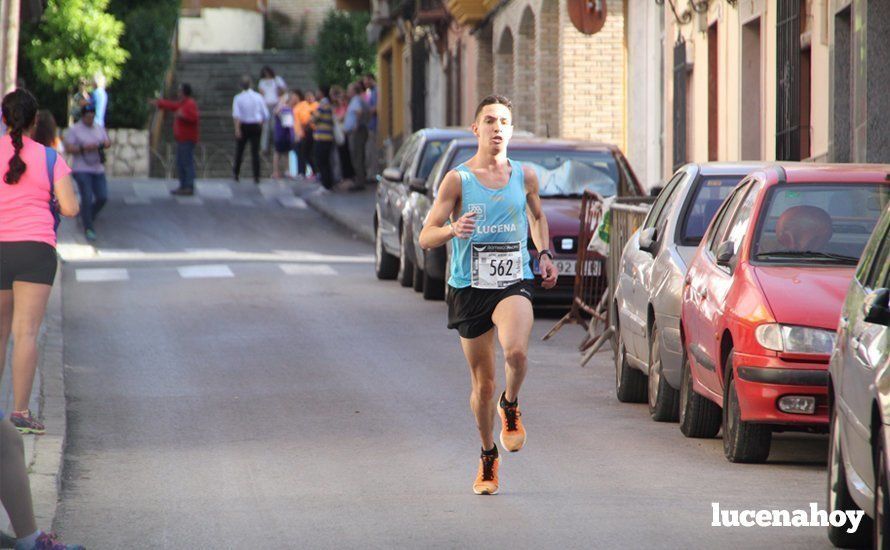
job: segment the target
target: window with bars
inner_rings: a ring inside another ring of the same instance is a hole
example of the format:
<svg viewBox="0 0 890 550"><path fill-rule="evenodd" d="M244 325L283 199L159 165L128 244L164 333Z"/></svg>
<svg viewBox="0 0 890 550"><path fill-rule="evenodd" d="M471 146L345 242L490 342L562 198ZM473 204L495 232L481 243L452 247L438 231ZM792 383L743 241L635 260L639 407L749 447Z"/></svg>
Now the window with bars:
<svg viewBox="0 0 890 550"><path fill-rule="evenodd" d="M802 19L806 14L806 0L778 0L777 45L777 111L776 156L777 160L800 160L810 156L810 98L811 84L810 71L811 60L809 47L801 48L801 31Z"/></svg>

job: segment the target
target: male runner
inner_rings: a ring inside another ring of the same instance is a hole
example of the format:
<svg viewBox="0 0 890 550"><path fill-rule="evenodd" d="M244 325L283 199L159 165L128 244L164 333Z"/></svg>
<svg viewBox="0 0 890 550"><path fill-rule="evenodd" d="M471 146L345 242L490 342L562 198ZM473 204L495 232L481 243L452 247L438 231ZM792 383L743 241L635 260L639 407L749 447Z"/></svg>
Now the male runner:
<svg viewBox="0 0 890 550"><path fill-rule="evenodd" d="M495 326L505 359L506 388L496 405L502 424L500 440L505 449L512 452L520 450L527 439L518 405L518 394L526 372L528 343L533 323L532 294L533 286L527 242L529 231L539 256L544 288L552 288L558 279L550 251L545 248L549 240L548 224L542 209L536 172L507 158L507 146L512 134L512 105L506 97L491 95L482 100L477 108L472 130L478 139L478 152L468 161L446 174L419 238L422 247L427 250L452 241L451 270L449 280L448 327L458 330L462 347L470 369L472 388L470 401L482 442L479 472L472 488L476 494L497 494L499 459L493 436L495 405Z"/></svg>

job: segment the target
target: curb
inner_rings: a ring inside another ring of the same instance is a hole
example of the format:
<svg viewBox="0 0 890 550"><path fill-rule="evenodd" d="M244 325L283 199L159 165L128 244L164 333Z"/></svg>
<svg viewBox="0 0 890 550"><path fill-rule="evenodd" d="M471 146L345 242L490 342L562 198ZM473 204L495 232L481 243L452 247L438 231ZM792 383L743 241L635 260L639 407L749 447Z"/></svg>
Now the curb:
<svg viewBox="0 0 890 550"><path fill-rule="evenodd" d="M326 217L350 231L362 240L373 245L375 238L373 227L364 225L359 222L348 214L326 203L323 199L323 195L319 195L314 193L309 193L302 196L306 203Z"/></svg>
<svg viewBox="0 0 890 550"><path fill-rule="evenodd" d="M60 260L56 277L47 307L44 323L45 330L39 347L40 413L47 427L45 435L33 438L33 459L29 466L29 475L36 521L43 530L51 530L55 518L61 485L61 475L67 430L66 404L64 387L63 354L64 347L62 325L62 264Z"/></svg>

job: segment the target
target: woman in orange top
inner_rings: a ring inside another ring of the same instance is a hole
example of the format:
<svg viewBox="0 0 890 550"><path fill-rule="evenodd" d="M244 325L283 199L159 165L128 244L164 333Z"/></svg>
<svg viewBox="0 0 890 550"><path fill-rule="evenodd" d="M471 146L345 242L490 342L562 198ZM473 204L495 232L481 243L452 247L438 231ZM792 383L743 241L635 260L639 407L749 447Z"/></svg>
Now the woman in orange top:
<svg viewBox="0 0 890 550"><path fill-rule="evenodd" d="M312 115L317 108L318 104L315 100L314 94L310 90L304 94L299 90L294 90L300 99L294 108L294 115L297 123L295 128L299 142L298 155L298 173L304 177L307 172L306 168L308 164L315 172L315 168L312 158L314 142L311 121Z"/></svg>

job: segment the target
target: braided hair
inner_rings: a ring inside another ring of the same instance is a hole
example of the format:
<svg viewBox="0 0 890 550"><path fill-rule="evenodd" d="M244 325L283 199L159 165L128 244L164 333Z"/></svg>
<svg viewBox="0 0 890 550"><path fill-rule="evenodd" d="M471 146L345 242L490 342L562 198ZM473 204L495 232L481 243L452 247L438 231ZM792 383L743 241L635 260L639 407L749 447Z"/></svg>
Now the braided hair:
<svg viewBox="0 0 890 550"><path fill-rule="evenodd" d="M21 150L23 146L23 133L34 124L39 104L32 94L23 89L18 89L4 96L2 103L2 115L8 127L8 133L11 137L14 149L14 153L9 162L8 169L4 177L5 183L12 185L17 184L27 167L21 156Z"/></svg>

